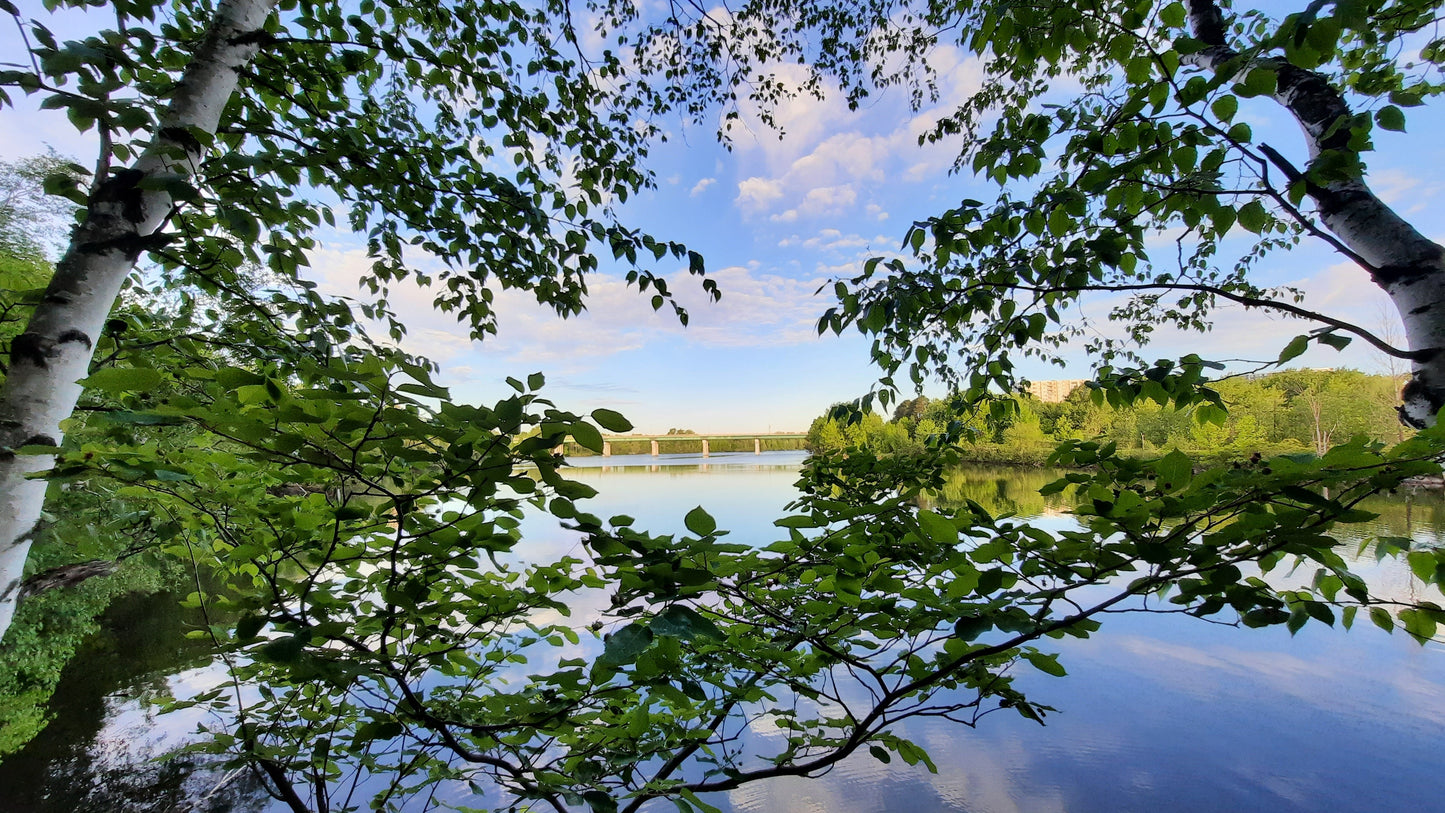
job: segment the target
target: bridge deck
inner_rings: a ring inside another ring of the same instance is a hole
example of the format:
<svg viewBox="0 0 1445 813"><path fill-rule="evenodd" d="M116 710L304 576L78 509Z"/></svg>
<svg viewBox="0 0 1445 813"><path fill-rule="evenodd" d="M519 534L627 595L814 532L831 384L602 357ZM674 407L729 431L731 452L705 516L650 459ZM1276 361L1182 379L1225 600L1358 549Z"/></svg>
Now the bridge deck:
<svg viewBox="0 0 1445 813"><path fill-rule="evenodd" d="M653 456L659 455L661 443L678 441L699 443L701 454L705 457L711 454L710 443L717 441L753 441L753 452L760 454L763 450L762 446L763 440L775 440L798 441L807 439L806 433L757 433L755 434L671 434L657 435L639 434L617 435L603 435L602 457L611 456L613 443L640 442L648 443Z"/></svg>
<svg viewBox="0 0 1445 813"><path fill-rule="evenodd" d="M784 439L789 440L807 438L807 433L756 433L754 434L672 434L648 435L637 434L621 435L603 435L603 439L608 442L631 441L711 440L725 440Z"/></svg>

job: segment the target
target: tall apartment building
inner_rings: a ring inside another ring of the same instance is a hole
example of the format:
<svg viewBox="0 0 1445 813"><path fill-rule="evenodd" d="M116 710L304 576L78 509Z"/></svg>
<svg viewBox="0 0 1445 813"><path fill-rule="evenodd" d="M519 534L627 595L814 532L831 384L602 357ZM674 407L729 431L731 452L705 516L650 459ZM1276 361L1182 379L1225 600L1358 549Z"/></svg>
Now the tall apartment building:
<svg viewBox="0 0 1445 813"><path fill-rule="evenodd" d="M1084 379L1071 379L1067 380L1030 381L1029 392L1041 401L1048 403L1055 403L1063 401L1073 390L1086 383Z"/></svg>

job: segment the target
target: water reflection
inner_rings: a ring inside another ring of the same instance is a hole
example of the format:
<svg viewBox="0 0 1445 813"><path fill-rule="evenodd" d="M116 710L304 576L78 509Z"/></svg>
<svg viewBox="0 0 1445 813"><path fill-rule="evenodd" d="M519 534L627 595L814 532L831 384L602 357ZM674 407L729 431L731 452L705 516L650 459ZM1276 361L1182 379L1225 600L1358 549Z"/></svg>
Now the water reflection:
<svg viewBox="0 0 1445 813"><path fill-rule="evenodd" d="M1441 809L1436 784L1410 778L1433 776L1445 737L1445 654L1437 645L1420 646L1404 635L1389 636L1363 622L1353 633L1312 625L1292 637L1284 629L1242 630L1175 616L1131 615L1109 618L1093 639L1056 643L1070 675L1063 679L1021 674L1021 689L1060 710L1042 727L1015 717L994 714L973 731L935 722L910 722L902 730L935 755L939 773L857 755L818 782L791 778L730 793L727 808L736 811L839 810L893 813L918 809L979 813L1144 810L1199 811L1415 811ZM972 499L994 514L1011 513L1056 527L1069 527L1065 497L1041 498L1036 490L1059 472L976 467L955 472L936 501L947 508ZM1416 544L1440 544L1445 526L1445 501L1438 493L1417 492L1373 499L1362 507L1380 515L1372 522L1340 528L1340 538L1360 543L1381 535L1410 536ZM1377 564L1368 544L1354 565L1383 593L1405 597L1418 591L1403 564L1391 558ZM1307 583L1313 572L1301 572L1286 577Z"/></svg>
<svg viewBox="0 0 1445 813"><path fill-rule="evenodd" d="M1056 516L1064 513L1070 505L1064 493L1044 497L1038 492L1042 487L1062 477L1064 472L1056 469L1038 468L1027 469L983 466L965 466L952 471L947 477L943 488L931 498L938 507L953 509L961 507L968 502L975 502L994 516L1011 515L1023 517Z"/></svg>
<svg viewBox="0 0 1445 813"><path fill-rule="evenodd" d="M184 757L158 762L154 758L179 745L200 720L183 714L159 716L150 699L174 690L183 696L213 686L221 673L211 665L206 646L183 637L201 621L180 609L178 595L164 594L121 598L106 613L102 630L79 651L61 679L50 707L55 717L38 738L0 763L0 810L10 813L112 813L122 811L219 813L263 810L268 800L250 773L230 775L216 770L202 758Z"/></svg>
<svg viewBox="0 0 1445 813"><path fill-rule="evenodd" d="M1445 660L1439 647L1420 647L1403 635L1390 636L1363 623L1352 633L1311 625L1292 638L1284 629L1240 630L1186 618L1135 614L1111 617L1091 640L1050 642L1071 674L1064 679L1021 673L1019 687L1058 710L1043 728L1009 712L989 715L976 730L928 720L907 723L902 732L931 751L939 773L895 760L885 765L863 751L818 780L787 778L753 784L706 800L731 811L843 811L870 813L1168 810L1173 811L1419 811L1441 809L1434 777L1439 754L1445 753ZM218 675L181 637L190 622L167 596L121 604L108 620L112 632L66 674L57 722L30 748L0 765L0 810L27 813L128 810L271 810L246 776L235 778L195 808L188 807L227 777L185 761L149 766L144 760L200 721L178 717L153 718L137 699L167 683L205 685ZM686 511L703 504L735 541L766 543L781 532L771 524L793 498L800 453L589 458L570 474L600 490L585 508L604 518L625 513L658 533L681 532ZM995 514L1012 513L1055 529L1071 527L1064 497L1043 499L1036 490L1059 476L1056 471L969 468L954 473L936 500L947 507L971 499ZM1438 544L1445 529L1445 498L1416 492L1372 500L1365 506L1380 518L1345 532L1354 541L1378 535L1410 536L1420 544ZM543 558L577 551L577 539L543 516L525 521L525 555ZM1387 591L1412 592L1404 567L1391 559L1377 566L1368 548L1358 566ZM581 596L573 620L590 616ZM761 728L746 734L761 741L773 735ZM671 803L657 802L648 811L673 810ZM1288 576L1307 584L1310 572Z"/></svg>

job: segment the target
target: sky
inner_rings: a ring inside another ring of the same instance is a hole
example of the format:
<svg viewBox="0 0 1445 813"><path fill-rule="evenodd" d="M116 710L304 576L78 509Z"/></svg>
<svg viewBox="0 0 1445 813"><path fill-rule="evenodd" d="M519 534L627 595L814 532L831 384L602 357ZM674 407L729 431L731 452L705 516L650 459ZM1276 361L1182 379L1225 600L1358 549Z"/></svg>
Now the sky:
<svg viewBox="0 0 1445 813"><path fill-rule="evenodd" d="M515 291L498 294L499 332L482 343L469 341L466 329L431 310L429 296L418 290L398 290L396 308L412 328L405 346L442 363L440 379L459 400L485 402L507 396L505 379L542 371L547 377L546 395L561 408L580 413L603 407L623 412L641 433L683 428L706 433L801 432L831 404L866 394L880 373L869 364L868 341L857 333L817 336L815 319L832 304L830 281L855 275L869 257L896 253L911 222L945 211L963 198L991 199L997 187L949 172L960 143L919 147L917 137L939 111L950 110L982 81L978 62L954 50L938 50L941 100L920 111L910 111L903 93L878 95L853 112L838 98L789 102L779 113L784 139L747 116L729 151L719 145L711 128L671 124L668 142L654 148L651 158L659 187L636 196L621 208L623 221L663 239L679 241L702 253L724 296L712 304L680 263L668 282L692 317L684 330L666 308L659 313L604 260L602 273L591 279L587 313L565 322ZM1374 189L1431 238L1445 239L1440 193L1445 183L1445 112L1415 108L1405 134L1377 130L1369 177ZM1318 244L1266 259L1259 277L1269 284L1293 284L1308 292L1305 304L1379 332L1394 313L1362 271ZM1145 353L1150 358L1198 352L1207 358L1271 358L1307 325L1236 309L1220 309L1209 335L1162 333ZM21 98L16 108L0 109L0 160L13 160L52 147L89 164L95 142L73 130L63 116ZM310 257L314 276L330 291L356 295L356 280L369 264L358 236L333 231ZM1305 161L1299 130L1287 113L1268 100L1242 100L1238 118L1299 165ZM1383 371L1384 358L1357 341L1344 352L1313 348L1295 364ZM1067 369L1024 364L1020 371L1035 380L1082 377L1088 372L1081 353ZM0 32L0 54L20 53L12 26ZM38 0L20 0L22 12L44 17Z"/></svg>

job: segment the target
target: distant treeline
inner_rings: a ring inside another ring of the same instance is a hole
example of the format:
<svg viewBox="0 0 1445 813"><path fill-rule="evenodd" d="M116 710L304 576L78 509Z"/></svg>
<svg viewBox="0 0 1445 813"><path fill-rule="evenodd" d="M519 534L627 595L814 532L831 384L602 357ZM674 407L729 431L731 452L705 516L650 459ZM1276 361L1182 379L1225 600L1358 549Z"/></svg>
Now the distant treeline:
<svg viewBox="0 0 1445 813"><path fill-rule="evenodd" d="M1104 437L1121 448L1148 455L1176 448L1199 457L1218 459L1303 452L1322 453L1332 445L1359 435L1390 443L1403 440L1408 431L1399 424L1394 407L1399 401L1400 380L1351 370L1288 370L1260 376L1227 379L1214 384L1230 410L1223 425L1197 420L1193 410L1179 410L1147 401L1121 408L1093 402L1089 388L1079 387L1062 402L1044 403L1031 396L1012 397L1017 409L963 411L956 402L919 397L899 403L891 421L872 413L851 424L823 415L812 423L806 444L810 451L838 450L860 445L885 456L920 452L927 437L943 432L954 420L962 423L974 461L1041 464L1060 440Z"/></svg>

